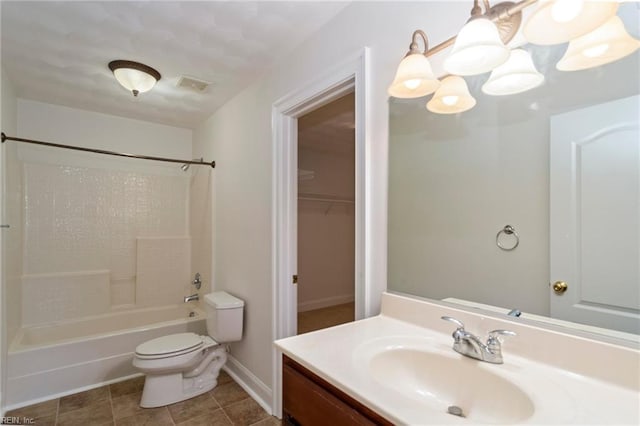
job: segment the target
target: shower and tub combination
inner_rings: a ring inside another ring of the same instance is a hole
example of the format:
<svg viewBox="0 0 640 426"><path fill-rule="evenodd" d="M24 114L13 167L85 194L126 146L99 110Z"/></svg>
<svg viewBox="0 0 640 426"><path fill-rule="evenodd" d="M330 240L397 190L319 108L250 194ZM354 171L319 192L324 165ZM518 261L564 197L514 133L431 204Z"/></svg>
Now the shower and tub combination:
<svg viewBox="0 0 640 426"><path fill-rule="evenodd" d="M195 280L191 274L192 243L189 226L190 187L193 173L187 171L191 165L216 165L203 159L189 160L134 155L11 137L2 134L2 141L27 142L19 146L21 165L21 225L11 227L20 231L23 257L21 275L15 279L21 293L20 326L12 331L8 350L6 408L11 409L141 374L132 364L135 348L145 341L175 333L206 334L205 314L197 300L185 300L185 296L193 296ZM93 152L129 158L105 161L107 157L90 154L73 154L51 147ZM183 167L167 166L159 162L179 163ZM130 158L141 158L156 161L138 162Z"/></svg>

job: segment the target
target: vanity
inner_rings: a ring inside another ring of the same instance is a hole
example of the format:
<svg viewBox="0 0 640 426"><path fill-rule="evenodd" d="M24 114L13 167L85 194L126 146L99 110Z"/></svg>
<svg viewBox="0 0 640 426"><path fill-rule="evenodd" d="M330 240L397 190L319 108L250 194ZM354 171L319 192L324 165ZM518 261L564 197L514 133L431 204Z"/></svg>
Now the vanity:
<svg viewBox="0 0 640 426"><path fill-rule="evenodd" d="M401 294L383 293L381 315L335 327L276 341L275 345L283 355L283 418L287 424L313 425L318 424L509 424L640 424L640 352L637 347L587 338L568 330L546 328L501 314L474 311ZM491 330L507 330L516 334L502 339L503 364L479 361L454 351L452 333L458 326L440 318L444 316L453 317L464 323L466 330L483 338Z"/></svg>

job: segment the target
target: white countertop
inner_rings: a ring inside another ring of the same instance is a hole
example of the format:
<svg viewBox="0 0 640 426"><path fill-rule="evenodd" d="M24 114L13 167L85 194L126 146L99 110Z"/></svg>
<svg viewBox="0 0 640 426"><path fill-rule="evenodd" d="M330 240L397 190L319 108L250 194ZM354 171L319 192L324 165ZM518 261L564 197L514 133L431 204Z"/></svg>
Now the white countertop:
<svg viewBox="0 0 640 426"><path fill-rule="evenodd" d="M516 424L640 424L640 396L638 382L640 378L615 381L619 378L638 373L640 358L638 351L610 347L611 357L592 361L575 362L578 372L562 367L567 359L548 362L549 356L542 362L509 351L509 341L503 346L504 364L500 365L477 361L458 354L452 350L451 325L440 320L440 316L451 309L421 301L411 300L395 295L385 294L383 298L383 314L367 319L276 341L275 345L285 354L327 381L396 424L473 424L470 418L460 418L446 413L446 403L439 404L419 393L411 394L398 392L373 376L369 367L372 352L383 347L394 349L400 346L426 350L446 356L462 363L477 363L473 366L503 378L519 388L530 398L534 408L532 415L520 420ZM584 351L585 339L579 339L575 346L581 353L569 354L564 347L558 358L580 359L591 357ZM598 365L602 369L626 368L624 374L607 376L605 372L589 376L583 371ZM427 318L434 317L433 328L415 324L415 313L420 311ZM480 324L493 327L486 330L510 327L494 327L493 319L479 318ZM472 322L471 313L453 312L467 323ZM511 329L530 339L532 335L514 325ZM512 345L521 351L533 347L529 345ZM600 356L603 349L595 346L591 353ZM559 338L556 332L550 339ZM544 346L545 342L538 342L537 346ZM554 351L550 346L545 352ZM468 326L469 331L477 331Z"/></svg>

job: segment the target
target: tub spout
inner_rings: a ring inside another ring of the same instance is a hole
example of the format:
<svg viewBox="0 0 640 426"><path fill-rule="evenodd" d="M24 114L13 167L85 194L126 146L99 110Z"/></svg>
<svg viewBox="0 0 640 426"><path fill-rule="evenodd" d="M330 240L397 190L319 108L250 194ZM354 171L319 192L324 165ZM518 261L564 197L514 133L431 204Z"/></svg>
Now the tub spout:
<svg viewBox="0 0 640 426"><path fill-rule="evenodd" d="M190 301L197 300L195 301L199 300L199 296L198 293L197 293L187 296L184 297L184 302L186 303Z"/></svg>

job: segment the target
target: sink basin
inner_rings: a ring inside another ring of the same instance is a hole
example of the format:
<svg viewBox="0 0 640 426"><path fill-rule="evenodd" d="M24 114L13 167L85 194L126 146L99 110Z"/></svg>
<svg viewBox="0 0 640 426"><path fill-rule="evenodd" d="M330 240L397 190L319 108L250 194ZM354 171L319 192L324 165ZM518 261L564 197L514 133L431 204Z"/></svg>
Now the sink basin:
<svg viewBox="0 0 640 426"><path fill-rule="evenodd" d="M534 415L534 404L526 393L510 381L489 370L505 367L498 365L492 365L461 357L456 354L441 353L423 348L416 348L391 345L369 353L368 360L364 366L375 380L384 386L390 388L404 396L425 404L425 409L430 409L447 414L449 407L458 407L466 419L474 423L493 424L512 424L520 422Z"/></svg>

